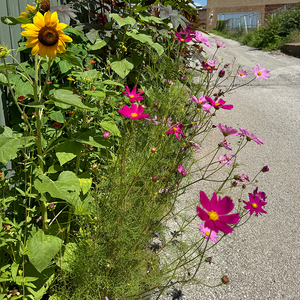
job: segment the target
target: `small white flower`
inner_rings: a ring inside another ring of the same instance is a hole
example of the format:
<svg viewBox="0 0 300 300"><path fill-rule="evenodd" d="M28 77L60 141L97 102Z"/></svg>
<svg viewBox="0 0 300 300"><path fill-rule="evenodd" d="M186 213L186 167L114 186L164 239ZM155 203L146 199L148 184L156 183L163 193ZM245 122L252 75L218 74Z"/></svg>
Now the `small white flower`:
<svg viewBox="0 0 300 300"><path fill-rule="evenodd" d="M61 5L57 6L52 6L50 10L51 12L52 13L56 11L58 15L58 18L61 23L64 23L68 25L70 24L70 18L74 19L75 20L76 15L77 14L73 13L77 11L75 10L70 7L66 5Z"/></svg>

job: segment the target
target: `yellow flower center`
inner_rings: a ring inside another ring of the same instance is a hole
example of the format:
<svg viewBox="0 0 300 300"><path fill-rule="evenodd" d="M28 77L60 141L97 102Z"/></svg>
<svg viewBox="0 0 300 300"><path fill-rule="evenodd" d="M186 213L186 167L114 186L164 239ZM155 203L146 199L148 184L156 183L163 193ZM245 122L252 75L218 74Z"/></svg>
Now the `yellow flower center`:
<svg viewBox="0 0 300 300"><path fill-rule="evenodd" d="M136 113L131 113L131 117L137 117L139 115Z"/></svg>
<svg viewBox="0 0 300 300"><path fill-rule="evenodd" d="M215 103L216 106L220 106L222 104L220 103Z"/></svg>
<svg viewBox="0 0 300 300"><path fill-rule="evenodd" d="M212 68L210 66L206 68L209 70Z"/></svg>
<svg viewBox="0 0 300 300"><path fill-rule="evenodd" d="M243 76L245 74L241 73L240 72L240 76Z"/></svg>
<svg viewBox="0 0 300 300"><path fill-rule="evenodd" d="M225 158L227 159L228 162L230 159L230 157Z"/></svg>
<svg viewBox="0 0 300 300"><path fill-rule="evenodd" d="M257 208L258 206L256 203L252 203L252 206L253 208Z"/></svg>
<svg viewBox="0 0 300 300"><path fill-rule="evenodd" d="M209 218L214 221L218 220L219 216L216 212L212 211L211 210L208 214Z"/></svg>
<svg viewBox="0 0 300 300"><path fill-rule="evenodd" d="M257 75L260 76L263 74L261 72L257 72Z"/></svg>
<svg viewBox="0 0 300 300"><path fill-rule="evenodd" d="M38 38L41 43L46 46L51 46L55 45L58 41L59 40L59 36L57 31L55 28L51 27L44 26L44 27L40 29L39 33Z"/></svg>
<svg viewBox="0 0 300 300"><path fill-rule="evenodd" d="M182 38L181 37L180 41L184 42L184 39Z"/></svg>
<svg viewBox="0 0 300 300"><path fill-rule="evenodd" d="M206 231L205 234L207 236L209 236L210 232Z"/></svg>
<svg viewBox="0 0 300 300"><path fill-rule="evenodd" d="M178 129L175 127L173 127L174 132L176 132Z"/></svg>
<svg viewBox="0 0 300 300"><path fill-rule="evenodd" d="M131 99L134 98L134 95L129 95L129 96Z"/></svg>

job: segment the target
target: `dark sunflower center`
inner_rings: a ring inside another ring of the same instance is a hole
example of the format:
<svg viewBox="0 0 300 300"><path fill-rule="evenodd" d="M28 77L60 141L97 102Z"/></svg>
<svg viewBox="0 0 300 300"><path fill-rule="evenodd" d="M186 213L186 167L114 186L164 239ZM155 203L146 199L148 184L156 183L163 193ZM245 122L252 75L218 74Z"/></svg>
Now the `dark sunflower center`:
<svg viewBox="0 0 300 300"><path fill-rule="evenodd" d="M59 36L57 30L54 28L45 26L39 31L39 35L38 38L41 43L46 46L51 46L55 45L58 41L59 40Z"/></svg>

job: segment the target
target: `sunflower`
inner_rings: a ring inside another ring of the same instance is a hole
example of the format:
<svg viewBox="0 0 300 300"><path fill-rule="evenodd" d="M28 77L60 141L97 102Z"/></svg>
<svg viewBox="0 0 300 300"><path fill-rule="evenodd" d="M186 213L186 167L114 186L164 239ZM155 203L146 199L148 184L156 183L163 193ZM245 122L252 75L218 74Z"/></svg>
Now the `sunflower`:
<svg viewBox="0 0 300 300"><path fill-rule="evenodd" d="M28 39L25 44L26 47L31 48L32 46L31 54L34 55L38 54L43 57L48 56L54 59L56 58L57 53L62 53L66 51L65 49L66 45L65 42L72 42L71 38L63 33L62 29L66 28L68 26L63 23L59 23L57 12L52 13L49 11L42 15L39 11L33 19L33 24L23 24L22 27L26 30L22 32L21 31L21 35L27 37Z"/></svg>
<svg viewBox="0 0 300 300"><path fill-rule="evenodd" d="M26 12L21 12L19 18L27 18L27 19L29 18L29 14L34 12L36 8L35 7L28 4L27 5L26 10L28 11Z"/></svg>

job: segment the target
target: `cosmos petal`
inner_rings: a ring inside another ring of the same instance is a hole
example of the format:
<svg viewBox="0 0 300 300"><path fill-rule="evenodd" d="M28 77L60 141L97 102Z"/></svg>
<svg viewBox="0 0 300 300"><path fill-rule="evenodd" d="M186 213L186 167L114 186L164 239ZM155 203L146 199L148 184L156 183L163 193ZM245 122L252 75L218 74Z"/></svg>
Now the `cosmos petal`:
<svg viewBox="0 0 300 300"><path fill-rule="evenodd" d="M209 211L213 210L211 208L211 204L206 194L202 191L200 191L200 202L205 210Z"/></svg>

